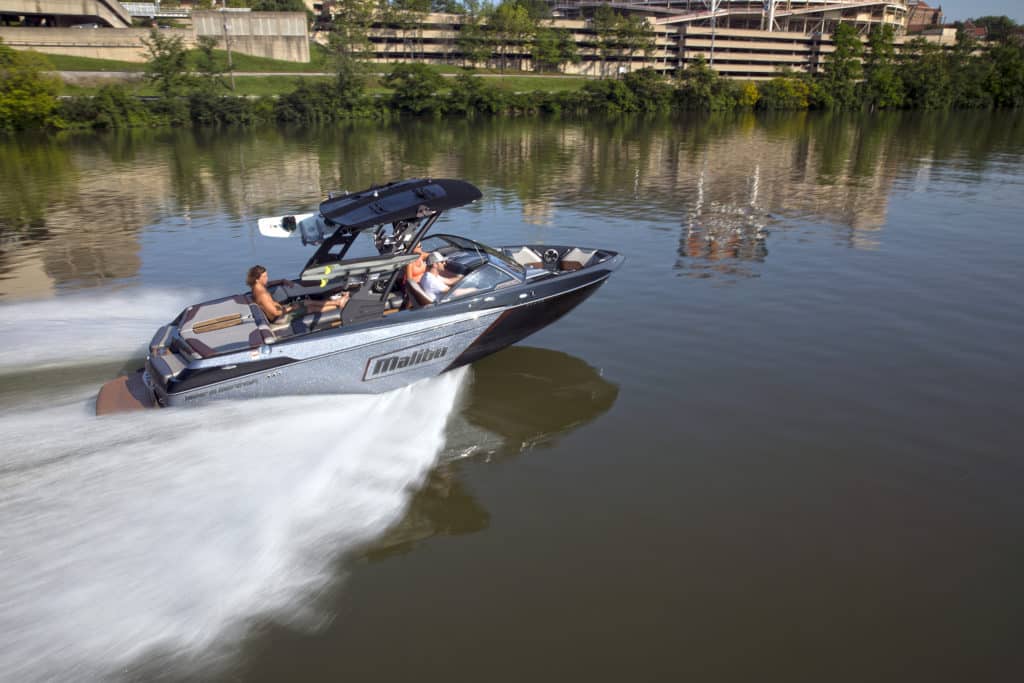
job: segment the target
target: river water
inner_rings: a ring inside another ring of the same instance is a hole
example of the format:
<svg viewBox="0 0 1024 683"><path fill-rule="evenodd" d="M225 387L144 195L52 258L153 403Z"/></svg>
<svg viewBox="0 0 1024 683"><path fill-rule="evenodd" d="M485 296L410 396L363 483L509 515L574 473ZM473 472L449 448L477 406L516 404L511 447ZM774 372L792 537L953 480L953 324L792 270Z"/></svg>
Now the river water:
<svg viewBox="0 0 1024 683"><path fill-rule="evenodd" d="M0 142L0 680L409 680L992 681L1018 678L1024 667L1024 401L1024 116L974 113L941 115L727 117L570 122L544 121L413 122L312 130L130 132L98 136ZM310 209L326 192L416 175L466 178L482 187L482 201L447 215L442 228L492 243L572 243L621 250L628 261L596 295L557 324L471 367L388 395L221 403L209 408L94 418L92 400L101 382L137 365L152 331L192 301L242 290L245 268L259 261L275 276L294 275L307 255L297 244L259 239L256 218Z"/></svg>

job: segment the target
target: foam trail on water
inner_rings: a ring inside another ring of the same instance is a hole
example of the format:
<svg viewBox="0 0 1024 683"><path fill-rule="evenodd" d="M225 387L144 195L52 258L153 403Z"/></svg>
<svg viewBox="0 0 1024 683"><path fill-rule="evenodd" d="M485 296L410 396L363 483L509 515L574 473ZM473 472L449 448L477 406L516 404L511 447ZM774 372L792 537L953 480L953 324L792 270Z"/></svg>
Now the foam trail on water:
<svg viewBox="0 0 1024 683"><path fill-rule="evenodd" d="M313 595L335 576L331 564L342 553L370 540L396 521L443 446L444 427L466 373L464 369L381 396L304 397L217 404L205 408L161 411L95 418L85 402L0 416L0 434L7 445L0 460L0 680L84 680L109 676L152 652L171 653L175 661L200 662L243 633L246 620L260 614L288 620L307 617Z"/></svg>
<svg viewBox="0 0 1024 683"><path fill-rule="evenodd" d="M159 327L174 318L181 310L202 296L195 290L175 290L172 294L160 291L137 290L93 295L79 293L51 299L0 305L0 375L38 367L80 365L122 359L135 354L142 355L144 347Z"/></svg>

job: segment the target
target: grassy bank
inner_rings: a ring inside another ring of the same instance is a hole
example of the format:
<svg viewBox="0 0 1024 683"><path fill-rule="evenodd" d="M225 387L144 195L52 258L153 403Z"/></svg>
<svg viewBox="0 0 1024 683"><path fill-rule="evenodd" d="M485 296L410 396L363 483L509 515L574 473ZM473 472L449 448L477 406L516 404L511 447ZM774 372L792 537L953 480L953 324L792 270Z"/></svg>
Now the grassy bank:
<svg viewBox="0 0 1024 683"><path fill-rule="evenodd" d="M232 53L236 87L234 93L241 96L281 95L293 91L300 82L316 83L328 78L320 74L335 72L327 50L314 43L311 47L311 60L306 64ZM139 96L152 96L157 93L151 87L138 81L137 76L145 71L146 65L142 63L62 55L45 54L45 58L55 71L70 72L123 73L134 75L123 79L110 76L91 78L83 76L63 84L60 94L65 96L94 95L102 86L115 83L124 86L132 93ZM500 90L510 92L565 92L579 90L589 80L583 77L558 75L529 75L518 72L501 72L489 69L475 69L471 73L485 77L488 82ZM397 63L366 64L368 90L373 93L386 94L392 91L381 85L381 79L392 71ZM447 77L453 77L467 71L455 65L443 65L431 67L437 72ZM188 53L188 63L195 68L197 51L193 50ZM226 63L226 52L214 50L219 62ZM246 74L257 74L275 74L260 77Z"/></svg>
<svg viewBox="0 0 1024 683"><path fill-rule="evenodd" d="M135 96L150 97L158 94L154 88L140 78L145 68L145 64L63 56L47 56L55 71L81 72L81 75L70 76L62 81L59 94L63 96L91 96L107 85L121 85ZM332 80L333 76L319 75L330 71L313 72L308 65L301 65L306 71L282 68L282 64L293 64L279 61L253 58L254 60L235 70L235 89L224 94L242 96L274 96L292 92L301 83L313 84ZM479 70L472 73L485 79L487 83L504 92L568 92L580 90L589 79L581 77L557 75L526 75L519 73L501 73ZM378 94L388 94L393 91L382 84L382 79L393 70L394 64L370 65L371 75L366 77L367 92ZM434 69L445 76L445 82L466 70L456 67ZM224 75L225 82L230 82L230 76ZM253 73L272 74L258 76ZM448 90L442 86L441 92Z"/></svg>

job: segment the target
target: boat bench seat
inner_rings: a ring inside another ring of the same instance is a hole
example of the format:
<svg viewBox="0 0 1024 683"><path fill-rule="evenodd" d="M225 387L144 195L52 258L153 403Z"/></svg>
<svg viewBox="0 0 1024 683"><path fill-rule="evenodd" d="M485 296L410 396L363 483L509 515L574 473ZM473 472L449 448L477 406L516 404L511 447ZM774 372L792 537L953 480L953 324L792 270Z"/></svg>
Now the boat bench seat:
<svg viewBox="0 0 1024 683"><path fill-rule="evenodd" d="M250 298L246 295L235 295L190 307L186 312L179 326L181 338L189 348L202 358L253 348L273 341L273 336L268 326L258 324Z"/></svg>
<svg viewBox="0 0 1024 683"><path fill-rule="evenodd" d="M264 313L257 304L251 302L250 306L254 322L262 338L262 344L272 344L277 340Z"/></svg>
<svg viewBox="0 0 1024 683"><path fill-rule="evenodd" d="M571 271L578 270L587 266L597 252L597 250L585 250L578 248L574 248L563 254L560 264L560 269L564 271Z"/></svg>
<svg viewBox="0 0 1024 683"><path fill-rule="evenodd" d="M525 267L543 267L543 260L541 254L529 247L523 246L515 250L509 249L506 254L517 263Z"/></svg>
<svg viewBox="0 0 1024 683"><path fill-rule="evenodd" d="M269 328L272 334L287 336L303 334L319 329L323 329L340 325L342 320L342 310L334 309L321 313L309 314L300 318L294 318L286 321L270 323Z"/></svg>
<svg viewBox="0 0 1024 683"><path fill-rule="evenodd" d="M158 353L152 353L149 358L149 366L165 383L175 376L186 367L186 364L178 354L165 349Z"/></svg>
<svg viewBox="0 0 1024 683"><path fill-rule="evenodd" d="M428 294L422 288L419 283L409 279L405 283L406 301L409 308L419 308L425 306L431 305L436 302L433 297Z"/></svg>

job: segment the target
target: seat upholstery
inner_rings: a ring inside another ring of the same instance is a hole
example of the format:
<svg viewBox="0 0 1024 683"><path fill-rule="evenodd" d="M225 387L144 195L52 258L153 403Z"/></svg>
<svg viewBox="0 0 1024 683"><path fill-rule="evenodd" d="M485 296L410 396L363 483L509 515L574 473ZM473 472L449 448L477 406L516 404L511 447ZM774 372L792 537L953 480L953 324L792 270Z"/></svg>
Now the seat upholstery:
<svg viewBox="0 0 1024 683"><path fill-rule="evenodd" d="M509 250L508 255L519 264L525 267L543 267L542 256L534 250L525 246L513 250Z"/></svg>
<svg viewBox="0 0 1024 683"><path fill-rule="evenodd" d="M180 336L190 349L201 357L207 357L256 347L263 343L264 338L255 323L251 305L245 295L234 295L190 307L183 318L180 327Z"/></svg>
<svg viewBox="0 0 1024 683"><path fill-rule="evenodd" d="M430 305L435 303L433 297L426 293L419 284L411 280L407 280L406 285L407 299L411 308L415 308Z"/></svg>
<svg viewBox="0 0 1024 683"><path fill-rule="evenodd" d="M253 320L262 339L262 343L267 344L272 344L276 341L276 337L264 313L260 307L254 303L249 305L252 312Z"/></svg>
<svg viewBox="0 0 1024 683"><path fill-rule="evenodd" d="M342 310L335 309L321 313L309 314L300 318L294 318L278 322L270 323L269 328L275 336L304 334L319 329L323 329L340 325L342 320Z"/></svg>
<svg viewBox="0 0 1024 683"><path fill-rule="evenodd" d="M569 271L576 270L586 267L596 254L596 250L585 250L578 248L573 248L562 256L560 266L561 270L565 270Z"/></svg>

